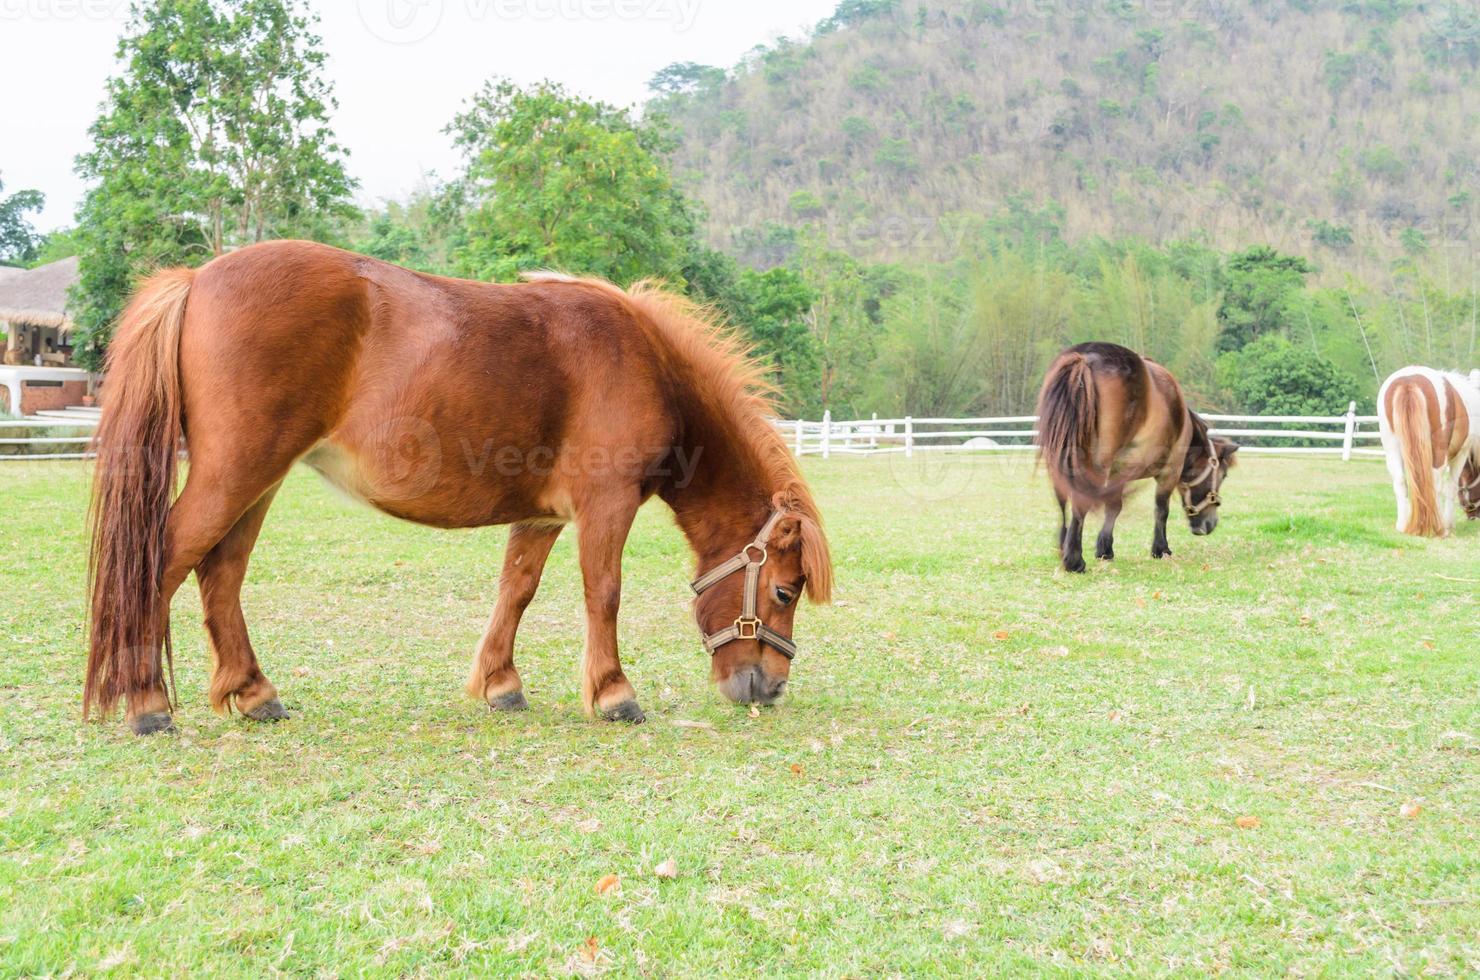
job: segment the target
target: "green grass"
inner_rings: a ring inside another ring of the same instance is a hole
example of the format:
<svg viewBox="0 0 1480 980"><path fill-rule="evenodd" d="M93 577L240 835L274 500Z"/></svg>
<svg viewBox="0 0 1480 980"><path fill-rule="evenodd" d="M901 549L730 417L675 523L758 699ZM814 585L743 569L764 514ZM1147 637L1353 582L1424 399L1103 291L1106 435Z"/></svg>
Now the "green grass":
<svg viewBox="0 0 1480 980"><path fill-rule="evenodd" d="M626 666L650 719L636 730L587 721L578 707L579 593L573 534L562 539L522 631L518 660L534 710L496 717L460 692L471 651L494 601L503 532L433 532L374 515L295 473L268 519L243 599L263 665L298 718L268 729L205 708L206 656L193 582L175 602L180 736L135 740L120 725L79 722L86 471L81 465L9 464L0 477L0 974L419 974L612 970L615 974L906 974L1004 971L1467 973L1480 965L1480 523L1438 543L1395 535L1389 484L1380 464L1249 459L1230 477L1220 530L1206 540L1172 529L1173 560L1152 562L1146 494L1121 519L1117 563L1076 578L1055 570L1053 501L1020 460L969 458L930 465L875 459L808 463L838 558L838 603L798 613L799 656L786 703L753 717L714 694L686 601L691 559L661 506L645 508L628 549L622 629ZM621 876L620 893L596 894L605 874ZM679 866L676 881L651 874L668 857Z"/></svg>

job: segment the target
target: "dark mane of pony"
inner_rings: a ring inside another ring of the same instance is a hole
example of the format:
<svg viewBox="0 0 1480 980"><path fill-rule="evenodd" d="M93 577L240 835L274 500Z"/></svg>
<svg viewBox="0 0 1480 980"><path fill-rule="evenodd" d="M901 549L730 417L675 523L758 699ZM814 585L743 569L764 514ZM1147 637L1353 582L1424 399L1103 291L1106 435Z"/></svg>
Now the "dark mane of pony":
<svg viewBox="0 0 1480 980"><path fill-rule="evenodd" d="M743 455L747 468L757 475L762 485L773 489L772 506L801 516L801 536L808 597L817 602L830 601L833 575L829 549L822 528L821 514L793 455L774 424L776 388L766 378L767 367L725 321L720 311L669 291L656 281L644 280L625 290L602 279L569 277L555 272L526 273L525 280L533 282L569 282L600 290L632 309L662 362L665 372L684 387L686 394L698 400L705 416L720 429L731 449Z"/></svg>

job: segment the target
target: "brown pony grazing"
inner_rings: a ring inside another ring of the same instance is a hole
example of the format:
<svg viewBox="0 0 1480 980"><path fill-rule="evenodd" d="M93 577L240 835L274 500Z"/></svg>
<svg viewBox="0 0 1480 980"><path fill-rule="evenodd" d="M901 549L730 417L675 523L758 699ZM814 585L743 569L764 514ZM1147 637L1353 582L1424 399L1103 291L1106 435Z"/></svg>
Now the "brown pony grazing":
<svg viewBox="0 0 1480 980"><path fill-rule="evenodd" d="M442 528L512 524L495 609L475 655L468 691L500 711L527 707L512 655L516 631L561 529L576 524L587 612L582 697L587 711L614 720L644 720L618 658L617 627L623 546L638 508L653 495L670 505L703 570L732 569L707 581L694 612L712 655L712 680L735 702L774 703L789 678L795 600L804 589L814 601L828 602L833 572L818 510L757 389L760 372L711 315L649 284L625 292L607 283L542 275L523 285L494 285L425 275L323 245L286 241L257 245L219 258L197 271L170 269L145 282L122 318L110 354L94 491L90 647L83 711L107 713L125 699L130 726L140 734L169 729L173 704L160 653L169 650L169 601L192 569L199 580L214 667L210 704L263 721L286 717L276 689L259 668L238 601L248 559L274 495L291 466L301 459L340 488L393 516ZM180 438L191 459L184 487L171 503Z"/></svg>
<svg viewBox="0 0 1480 980"><path fill-rule="evenodd" d="M1059 546L1064 568L1072 573L1085 571L1081 541L1085 514L1102 505L1107 516L1096 543L1096 557L1113 560L1113 532L1129 483L1148 478L1156 480L1156 521L1151 553L1156 559L1172 555L1165 536L1170 495L1178 490L1193 534L1209 535L1217 525L1221 485L1239 447L1227 440L1210 436L1207 424L1185 405L1180 386L1166 369L1122 346L1088 342L1061 352L1048 371L1037 403L1040 456L1049 469L1061 512ZM1066 503L1072 507L1072 517L1065 514Z"/></svg>

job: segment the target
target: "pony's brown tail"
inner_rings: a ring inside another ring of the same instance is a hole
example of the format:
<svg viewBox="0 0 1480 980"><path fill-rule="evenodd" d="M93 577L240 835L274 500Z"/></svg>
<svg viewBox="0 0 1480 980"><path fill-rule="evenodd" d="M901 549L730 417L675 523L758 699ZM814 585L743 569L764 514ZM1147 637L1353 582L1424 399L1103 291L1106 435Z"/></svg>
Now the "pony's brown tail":
<svg viewBox="0 0 1480 980"><path fill-rule="evenodd" d="M1444 535L1433 470L1434 450L1427 405L1422 391L1414 384L1397 384L1392 391L1391 408L1393 430L1399 444L1410 507L1410 517L1403 533L1422 536L1439 537Z"/></svg>
<svg viewBox="0 0 1480 980"><path fill-rule="evenodd" d="M1105 480L1095 462L1095 444L1098 438L1099 414L1097 390L1091 367L1083 353L1071 352L1060 356L1047 374L1038 399L1038 444L1041 458L1049 468L1081 492L1092 494L1103 487Z"/></svg>
<svg viewBox="0 0 1480 980"><path fill-rule="evenodd" d="M160 595L165 553L165 529L175 484L178 449L183 430L179 351L180 337L194 271L174 268L151 277L135 294L118 325L108 353L105 404L93 445L97 456L90 516L92 541L89 569L91 595L89 655L84 693L84 717L95 708L106 717L123 697L160 686L159 654L169 628Z"/></svg>

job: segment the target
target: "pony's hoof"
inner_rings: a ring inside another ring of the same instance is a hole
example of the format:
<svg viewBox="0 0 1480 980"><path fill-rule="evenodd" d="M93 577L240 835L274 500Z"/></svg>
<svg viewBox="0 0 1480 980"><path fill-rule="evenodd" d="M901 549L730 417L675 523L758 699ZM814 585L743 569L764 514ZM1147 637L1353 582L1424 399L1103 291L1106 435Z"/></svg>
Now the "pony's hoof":
<svg viewBox="0 0 1480 980"><path fill-rule="evenodd" d="M1105 549L1105 550L1097 552L1097 559L1105 561L1112 561L1116 558L1113 549Z"/></svg>
<svg viewBox="0 0 1480 980"><path fill-rule="evenodd" d="M641 724L645 722L645 715L643 711L635 700L628 700L608 710L603 711L602 715L605 720L626 722L632 724Z"/></svg>
<svg viewBox="0 0 1480 980"><path fill-rule="evenodd" d="M492 698L488 701L491 710L499 712L521 712L529 709L529 704L522 690L513 690Z"/></svg>
<svg viewBox="0 0 1480 980"><path fill-rule="evenodd" d="M1168 548L1153 548L1151 554L1154 559L1160 559L1170 557L1172 557L1172 551Z"/></svg>
<svg viewBox="0 0 1480 980"><path fill-rule="evenodd" d="M163 733L168 734L177 732L173 723L171 714L167 712L154 712L140 715L129 720L130 727L135 735L145 736Z"/></svg>
<svg viewBox="0 0 1480 980"><path fill-rule="evenodd" d="M244 712L245 717L257 722L272 723L290 719L290 715L284 707L279 699L273 698L255 707L249 711Z"/></svg>
<svg viewBox="0 0 1480 980"><path fill-rule="evenodd" d="M1071 561L1065 559L1063 566L1067 572L1078 574L1086 572L1087 565L1082 558L1078 558Z"/></svg>

